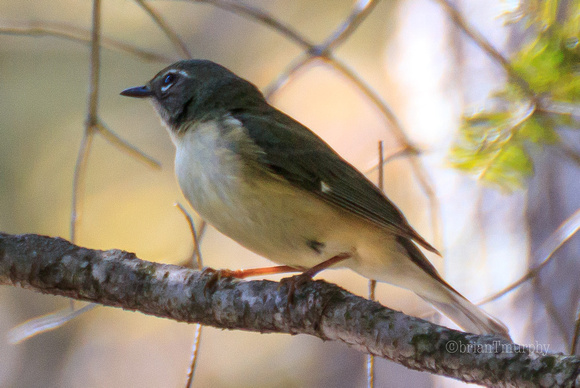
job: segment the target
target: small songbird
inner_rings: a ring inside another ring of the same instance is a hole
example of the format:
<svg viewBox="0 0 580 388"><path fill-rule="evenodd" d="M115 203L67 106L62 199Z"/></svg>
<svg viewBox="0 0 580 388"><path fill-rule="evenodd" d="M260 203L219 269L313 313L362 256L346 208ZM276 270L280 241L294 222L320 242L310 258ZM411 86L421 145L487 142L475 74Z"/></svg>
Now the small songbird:
<svg viewBox="0 0 580 388"><path fill-rule="evenodd" d="M257 87L218 64L205 60L184 60L164 69L145 85L124 90L121 95L151 99L176 148L175 170L182 191L196 212L218 230L254 252L284 266L279 268L299 270L310 276L327 267L348 267L363 276L409 289L433 305L466 331L482 334L498 334L509 339L507 327L467 300L444 281L416 244L431 252L439 253L410 226L401 212L377 187L308 128L269 104Z"/></svg>

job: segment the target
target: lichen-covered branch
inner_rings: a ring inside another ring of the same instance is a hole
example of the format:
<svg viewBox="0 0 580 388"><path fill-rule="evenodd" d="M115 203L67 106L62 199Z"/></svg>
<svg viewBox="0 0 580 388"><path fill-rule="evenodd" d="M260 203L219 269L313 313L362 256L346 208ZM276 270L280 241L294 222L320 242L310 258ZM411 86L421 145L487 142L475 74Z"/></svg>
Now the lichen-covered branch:
<svg viewBox="0 0 580 388"><path fill-rule="evenodd" d="M211 272L196 271L178 266L141 261L132 253L117 250L101 251L79 247L63 239L34 235L12 235L0 233L0 283L107 305L186 322L196 322L221 328L245 330L266 333L271 332L314 335L324 340L339 340L364 352L397 362L410 368L447 376L468 382L491 386L546 387L553 386L580 387L580 357L548 353L536 353L495 336L479 336L455 331L385 308L378 303L354 295L334 285L319 281L308 282L297 288L292 306L287 303L287 285L269 281L241 281L225 278L213 282Z"/></svg>

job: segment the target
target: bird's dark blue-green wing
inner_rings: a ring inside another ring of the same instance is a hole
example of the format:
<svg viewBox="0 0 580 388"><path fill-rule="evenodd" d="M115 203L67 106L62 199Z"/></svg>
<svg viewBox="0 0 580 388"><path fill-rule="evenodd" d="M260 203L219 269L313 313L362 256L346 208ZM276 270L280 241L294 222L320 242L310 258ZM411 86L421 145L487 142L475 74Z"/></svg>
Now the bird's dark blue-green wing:
<svg viewBox="0 0 580 388"><path fill-rule="evenodd" d="M390 231L396 235L412 239L429 251L439 254L436 249L427 242L409 225L401 212L382 192L361 173L341 157L319 137L304 126L278 110L272 108L267 110L258 112L244 111L232 112L232 116L242 123L251 139L265 152L260 158L260 162L267 166L270 170L300 188L316 195L325 201L348 211Z"/></svg>

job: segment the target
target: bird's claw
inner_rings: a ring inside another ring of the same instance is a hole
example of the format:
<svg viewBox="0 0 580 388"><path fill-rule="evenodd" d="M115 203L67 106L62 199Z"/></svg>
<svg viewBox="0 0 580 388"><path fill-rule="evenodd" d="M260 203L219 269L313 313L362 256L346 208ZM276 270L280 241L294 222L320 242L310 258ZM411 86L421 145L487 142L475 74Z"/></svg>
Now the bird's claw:
<svg viewBox="0 0 580 388"><path fill-rule="evenodd" d="M311 280L312 280L312 276L306 273L302 273L291 277L281 279L279 288L286 284L288 288L287 293L287 297L288 305L293 305L295 301L295 295L296 289Z"/></svg>
<svg viewBox="0 0 580 388"><path fill-rule="evenodd" d="M217 283L223 278L228 277L234 277L234 271L229 270L225 269L214 269L209 267L205 267L202 271L202 275L206 275L210 277L209 278L206 283L204 287L204 293L206 296L209 291L214 288Z"/></svg>

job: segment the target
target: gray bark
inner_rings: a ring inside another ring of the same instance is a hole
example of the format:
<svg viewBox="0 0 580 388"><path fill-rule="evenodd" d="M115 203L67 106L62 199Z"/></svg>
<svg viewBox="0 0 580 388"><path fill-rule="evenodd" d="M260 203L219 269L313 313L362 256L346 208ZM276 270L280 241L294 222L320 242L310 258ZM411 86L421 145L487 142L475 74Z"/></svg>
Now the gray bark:
<svg viewBox="0 0 580 388"><path fill-rule="evenodd" d="M386 308L378 303L353 295L335 285L320 281L307 282L296 289L293 303L288 305L287 284L268 281L244 281L228 278L216 280L209 271L195 271L180 266L148 262L138 259L134 254L118 250L101 251L79 247L62 239L36 235L12 235L0 233L0 284L19 286L40 292L103 304L185 322L196 322L221 328L254 331L313 335L325 340L341 341L362 351L397 362L412 369L431 372L464 381L490 386L547 387L555 386L580 387L580 357L549 353L536 353L496 336L480 336L448 329Z"/></svg>

